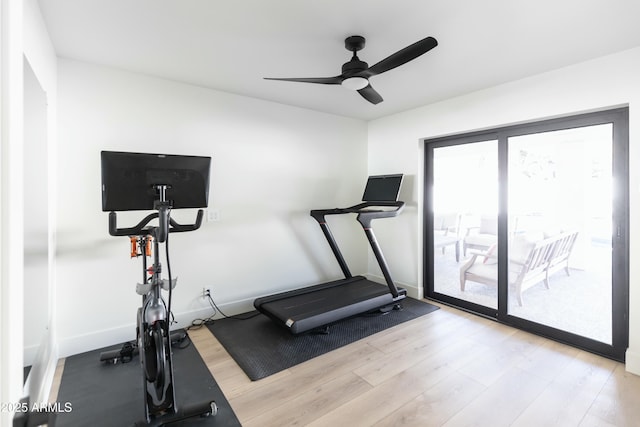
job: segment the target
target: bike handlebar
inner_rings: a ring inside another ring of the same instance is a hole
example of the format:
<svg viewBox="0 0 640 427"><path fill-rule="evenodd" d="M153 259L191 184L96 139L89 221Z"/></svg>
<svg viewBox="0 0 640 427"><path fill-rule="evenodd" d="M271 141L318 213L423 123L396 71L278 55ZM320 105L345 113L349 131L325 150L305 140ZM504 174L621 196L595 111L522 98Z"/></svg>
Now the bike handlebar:
<svg viewBox="0 0 640 427"><path fill-rule="evenodd" d="M150 234L155 227L147 227L152 220L160 216L159 212L155 212L146 216L139 223L132 227L124 228L117 228L117 217L116 212L113 211L109 213L109 234L113 236L133 236L138 235L142 236ZM184 232L193 231L199 229L201 225L204 212L199 208L196 218L195 223L191 224L180 224L173 219L169 217L169 227L167 231L171 233L176 232Z"/></svg>

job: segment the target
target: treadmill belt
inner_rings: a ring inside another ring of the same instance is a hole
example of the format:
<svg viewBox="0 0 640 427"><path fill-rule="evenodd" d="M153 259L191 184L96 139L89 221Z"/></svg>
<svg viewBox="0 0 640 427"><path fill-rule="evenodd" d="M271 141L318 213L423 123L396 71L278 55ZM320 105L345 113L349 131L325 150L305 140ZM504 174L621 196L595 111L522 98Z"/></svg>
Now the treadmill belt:
<svg viewBox="0 0 640 427"><path fill-rule="evenodd" d="M268 307L273 312L286 312L289 317L310 316L327 311L335 310L348 305L378 297L382 295L390 294L387 286L364 279L360 280L354 281L344 285L338 285L325 288L315 292L300 294L269 302L263 304L263 307Z"/></svg>
<svg viewBox="0 0 640 427"><path fill-rule="evenodd" d="M293 335L309 331L337 321L386 306L392 305L405 298L406 293L405 289L399 289L399 297L394 299L387 286L367 280L364 276L357 276L344 280L331 282L310 287L257 299L254 303L255 307L278 323L287 327Z"/></svg>

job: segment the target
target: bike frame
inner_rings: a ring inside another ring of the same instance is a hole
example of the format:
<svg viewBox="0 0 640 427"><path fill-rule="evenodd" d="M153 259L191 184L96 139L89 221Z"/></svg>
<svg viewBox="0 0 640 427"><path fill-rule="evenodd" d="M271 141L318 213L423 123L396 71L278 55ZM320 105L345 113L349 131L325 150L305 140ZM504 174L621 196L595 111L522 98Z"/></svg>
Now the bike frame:
<svg viewBox="0 0 640 427"><path fill-rule="evenodd" d="M162 268L160 261L160 243L166 243L169 233L198 230L202 222L203 210L199 209L194 224L182 225L170 218L171 204L165 200L166 186L158 186L157 191L159 198L156 203L157 212L148 215L134 227L118 229L116 212L109 212L109 233L113 236L127 236L134 239L143 257L143 282L137 284L136 291L142 298L142 304L137 313L137 323L136 334L143 376L143 386L145 398L145 425L160 425L200 415L216 415L217 407L214 401L195 404L179 410L176 405L171 344L169 329L171 313L162 295L162 290L169 290L169 302L171 298L171 292L177 281L171 277L167 280L161 278ZM147 266L147 249L149 241L153 241L152 266ZM158 226L148 226L150 222L156 218L160 221ZM137 249L132 250L132 256L137 256Z"/></svg>

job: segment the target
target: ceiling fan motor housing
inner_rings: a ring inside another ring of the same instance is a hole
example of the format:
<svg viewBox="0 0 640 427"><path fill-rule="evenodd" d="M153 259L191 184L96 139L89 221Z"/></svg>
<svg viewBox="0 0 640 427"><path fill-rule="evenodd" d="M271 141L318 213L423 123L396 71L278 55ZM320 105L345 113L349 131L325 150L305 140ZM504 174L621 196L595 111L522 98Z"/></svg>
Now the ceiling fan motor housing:
<svg viewBox="0 0 640 427"><path fill-rule="evenodd" d="M343 64L342 69L342 75L346 77L356 74L367 69L368 65L365 61L361 61L355 56L348 62Z"/></svg>
<svg viewBox="0 0 640 427"><path fill-rule="evenodd" d="M360 61L356 54L356 52L363 49L365 45L365 37L355 35L345 38L345 48L348 50L353 52L353 58L348 62L343 64L342 69L342 75L347 78L351 76L367 69L368 65L365 61Z"/></svg>

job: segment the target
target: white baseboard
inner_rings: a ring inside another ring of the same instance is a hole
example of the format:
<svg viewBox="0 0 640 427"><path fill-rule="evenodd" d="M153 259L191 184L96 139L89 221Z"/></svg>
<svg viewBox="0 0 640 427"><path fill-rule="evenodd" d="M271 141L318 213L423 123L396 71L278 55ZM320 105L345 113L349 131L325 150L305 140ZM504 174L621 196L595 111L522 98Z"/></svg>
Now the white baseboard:
<svg viewBox="0 0 640 427"><path fill-rule="evenodd" d="M50 354L48 355L47 364L44 371L41 387L37 400L39 402L48 402L57 366L58 356L58 348L55 342L50 350Z"/></svg>
<svg viewBox="0 0 640 427"><path fill-rule="evenodd" d="M633 350L629 348L626 352L625 361L625 367L626 371L636 375L640 375L640 352Z"/></svg>
<svg viewBox="0 0 640 427"><path fill-rule="evenodd" d="M58 350L60 358L66 357L129 341L135 340L135 333L136 325L133 323L117 327L61 339L58 343ZM189 327L195 319L205 319L211 316L213 312L211 308L203 308L183 313L175 313L175 320L178 322L172 325L172 329L179 329ZM231 316L253 310L253 298L250 299L235 301L223 304L219 304L219 308L228 316ZM223 317L220 313L216 313L213 319L218 319Z"/></svg>

